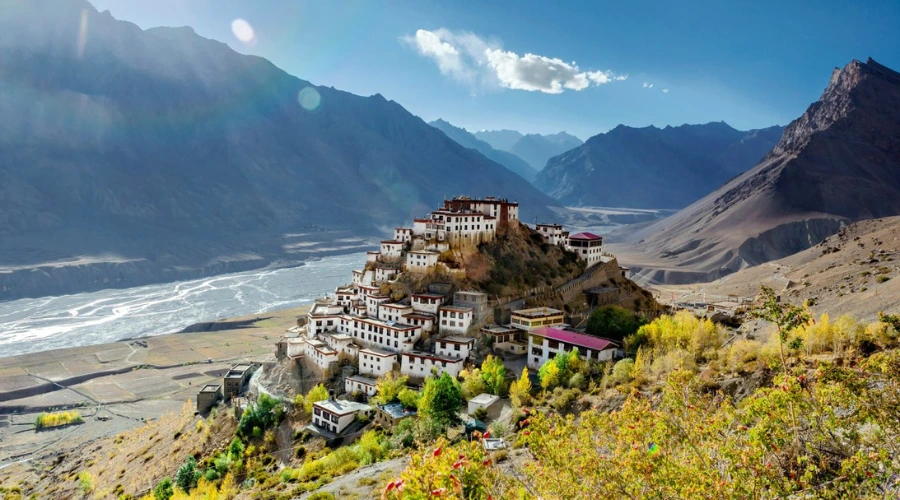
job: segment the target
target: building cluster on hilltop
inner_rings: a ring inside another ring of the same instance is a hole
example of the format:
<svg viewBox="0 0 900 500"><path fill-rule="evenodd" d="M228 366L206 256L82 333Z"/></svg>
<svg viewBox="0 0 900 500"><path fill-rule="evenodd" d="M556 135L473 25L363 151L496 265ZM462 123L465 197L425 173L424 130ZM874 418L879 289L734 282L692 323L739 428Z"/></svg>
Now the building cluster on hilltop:
<svg viewBox="0 0 900 500"><path fill-rule="evenodd" d="M596 360L612 359L617 346L609 342L601 346L595 338L564 330L564 313L548 307L514 311L509 326L487 325L494 317L486 293L470 290L452 291L450 285L432 284L428 290L399 298L391 295L389 286L403 273L427 273L435 270L450 271L441 258L441 253L494 240L500 226L518 222L518 203L492 196L481 199L459 197L444 201L443 206L424 217L414 219L412 227L397 227L392 240L381 241L379 250L368 252L364 269L353 270L350 284L338 287L332 297L317 300L305 318L301 318L297 336L281 339L278 348L280 356L311 361L326 373L340 364L355 363L357 374L344 379L344 392L372 396L377 392L375 379L393 371L421 380L428 376L445 373L457 378L475 349L474 333L480 332L491 341L494 348L521 355L528 353L528 367L537 368L557 352L578 348L584 355ZM590 267L601 262L601 237L588 233L568 234L560 225L538 224L537 230L547 242L573 251ZM322 425L327 431L340 432L346 419L344 411L357 407L337 401L317 408ZM434 342L422 343L423 338L431 338ZM389 411L383 418L394 418Z"/></svg>

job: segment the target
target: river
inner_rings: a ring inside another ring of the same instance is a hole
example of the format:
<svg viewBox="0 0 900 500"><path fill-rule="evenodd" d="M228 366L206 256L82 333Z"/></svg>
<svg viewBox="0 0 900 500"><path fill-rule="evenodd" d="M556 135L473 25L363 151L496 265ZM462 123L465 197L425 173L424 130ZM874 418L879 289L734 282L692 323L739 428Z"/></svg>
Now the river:
<svg viewBox="0 0 900 500"><path fill-rule="evenodd" d="M107 343L129 338L173 333L195 323L259 313L307 304L351 280L351 270L365 263L365 253L329 257L307 262L298 267L274 269L270 268L222 275L201 279L52 297L22 299L0 303L0 357L60 348Z"/></svg>

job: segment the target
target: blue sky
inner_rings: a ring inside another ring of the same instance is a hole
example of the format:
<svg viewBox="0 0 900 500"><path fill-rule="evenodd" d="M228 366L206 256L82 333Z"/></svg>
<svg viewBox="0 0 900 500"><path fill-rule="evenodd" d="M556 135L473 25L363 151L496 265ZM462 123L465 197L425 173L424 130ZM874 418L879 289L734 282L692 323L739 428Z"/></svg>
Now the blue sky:
<svg viewBox="0 0 900 500"><path fill-rule="evenodd" d="M800 115L821 93L833 68L867 56L900 70L900 2L890 0L844 1L656 1L583 2L491 1L417 1L177 0L93 0L94 6L143 27L191 25L200 35L229 43L237 51L264 56L288 72L318 85L331 86L361 95L381 94L429 121L440 117L471 130L509 128L526 132L549 133L565 130L583 139L621 124L662 126L723 120L741 130L786 123ZM249 44L238 39L232 24L240 18L252 27L253 39Z"/></svg>

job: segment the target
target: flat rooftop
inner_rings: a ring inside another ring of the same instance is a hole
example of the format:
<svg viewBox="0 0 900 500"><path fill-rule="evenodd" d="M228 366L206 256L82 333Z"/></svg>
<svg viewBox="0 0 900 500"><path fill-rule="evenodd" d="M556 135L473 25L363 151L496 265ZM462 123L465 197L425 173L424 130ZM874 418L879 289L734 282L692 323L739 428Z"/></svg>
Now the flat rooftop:
<svg viewBox="0 0 900 500"><path fill-rule="evenodd" d="M515 333L520 330L510 325L499 325L493 324L482 327L482 331L495 334L508 333Z"/></svg>
<svg viewBox="0 0 900 500"><path fill-rule="evenodd" d="M486 393L483 393L469 400L469 403L474 403L478 405L484 405L488 406L494 403L500 399L499 396Z"/></svg>
<svg viewBox="0 0 900 500"><path fill-rule="evenodd" d="M339 415L345 415L361 411L371 410L371 406L365 404L352 401L342 400L325 400L312 403L315 404L314 405L332 413Z"/></svg>
<svg viewBox="0 0 900 500"><path fill-rule="evenodd" d="M454 336L447 337L435 339L435 341L446 342L450 343L459 344L472 343L475 339L470 337Z"/></svg>
<svg viewBox="0 0 900 500"><path fill-rule="evenodd" d="M360 375L354 375L347 378L347 380L361 383L366 385L375 386L376 384L376 380L371 378Z"/></svg>
<svg viewBox="0 0 900 500"><path fill-rule="evenodd" d="M565 313L563 311L547 307L536 307L538 308L533 308L514 311L511 313L514 315L530 318L537 318L549 316L561 315Z"/></svg>
<svg viewBox="0 0 900 500"><path fill-rule="evenodd" d="M202 393L214 393L219 391L221 387L220 385L213 384L209 384L204 386L203 386L200 391Z"/></svg>
<svg viewBox="0 0 900 500"><path fill-rule="evenodd" d="M400 403L392 403L394 404L380 405L377 407L386 413L393 418L401 418L418 414L415 410L407 409Z"/></svg>

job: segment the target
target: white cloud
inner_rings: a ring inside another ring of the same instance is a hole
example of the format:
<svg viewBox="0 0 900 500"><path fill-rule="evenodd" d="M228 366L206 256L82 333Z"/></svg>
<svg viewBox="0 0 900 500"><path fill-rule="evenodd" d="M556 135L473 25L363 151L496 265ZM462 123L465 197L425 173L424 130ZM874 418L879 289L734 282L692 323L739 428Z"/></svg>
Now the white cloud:
<svg viewBox="0 0 900 500"><path fill-rule="evenodd" d="M644 82L643 81L642 88L653 88L654 85L652 83Z"/></svg>
<svg viewBox="0 0 900 500"><path fill-rule="evenodd" d="M662 91L664 93L668 93L669 91L669 89L667 88L663 88Z"/></svg>
<svg viewBox="0 0 900 500"><path fill-rule="evenodd" d="M503 50L501 44L468 32L453 32L443 28L433 31L419 29L414 36L407 36L400 38L420 54L434 60L442 74L474 86L495 87L558 94L568 90L579 91L589 87L627 79L628 75L616 75L610 71L582 71L574 61L566 62L560 59L528 53L521 56L515 52Z"/></svg>

